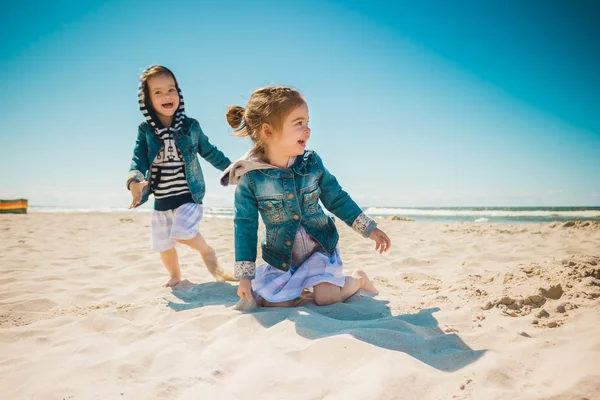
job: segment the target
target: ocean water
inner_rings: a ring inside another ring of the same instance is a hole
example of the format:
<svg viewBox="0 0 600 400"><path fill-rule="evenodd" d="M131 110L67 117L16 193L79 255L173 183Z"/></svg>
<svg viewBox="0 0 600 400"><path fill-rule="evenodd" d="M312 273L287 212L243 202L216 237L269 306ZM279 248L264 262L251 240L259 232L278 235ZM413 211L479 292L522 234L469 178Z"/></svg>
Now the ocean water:
<svg viewBox="0 0 600 400"><path fill-rule="evenodd" d="M394 216L408 218L418 221L441 221L452 222L461 221L507 223L523 223L565 221L571 220L580 221L600 221L600 207L368 207L363 210L370 216Z"/></svg>
<svg viewBox="0 0 600 400"><path fill-rule="evenodd" d="M565 221L571 220L580 221L592 220L600 222L600 207L364 207L363 210L372 217L396 217L407 218L417 221L442 222L449 222L466 221L480 223L523 223ZM31 213L42 213L47 212L58 213L62 212L67 213L103 212L112 213L151 213L151 209L145 208L132 211L125 208L80 208L74 207L68 208L36 206L31 205L27 210ZM233 207L210 207L206 206L204 211L206 216L222 218L233 218Z"/></svg>
<svg viewBox="0 0 600 400"><path fill-rule="evenodd" d="M111 213L134 214L150 214L153 210L150 208L140 208L133 210L127 208L107 207L94 208L84 207L66 207L40 206L30 205L28 208L28 213ZM233 218L233 207L204 207L204 215L207 216L225 218Z"/></svg>

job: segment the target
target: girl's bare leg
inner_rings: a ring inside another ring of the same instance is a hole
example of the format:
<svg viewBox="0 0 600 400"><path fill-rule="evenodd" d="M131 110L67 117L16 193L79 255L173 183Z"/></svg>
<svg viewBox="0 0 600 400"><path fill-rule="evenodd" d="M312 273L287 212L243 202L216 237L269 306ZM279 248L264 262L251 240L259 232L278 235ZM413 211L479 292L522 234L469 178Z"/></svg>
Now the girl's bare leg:
<svg viewBox="0 0 600 400"><path fill-rule="evenodd" d="M199 232L195 237L186 240L180 239L175 239L177 242L185 244L198 251L203 256L210 256L215 250L209 246L203 237Z"/></svg>
<svg viewBox="0 0 600 400"><path fill-rule="evenodd" d="M170 279L166 281L163 285L167 287L172 287L178 284L181 280L181 274L177 251L173 248L159 253L163 263L169 274Z"/></svg>
<svg viewBox="0 0 600 400"><path fill-rule="evenodd" d="M345 277L345 282L342 288L329 283L323 283L319 284L314 287L315 303L320 306L329 305L345 301L360 289L362 289L377 294L379 293L367 276L362 270L356 270L352 275Z"/></svg>
<svg viewBox="0 0 600 400"><path fill-rule="evenodd" d="M377 295L379 292L372 283L369 279L365 272L361 270L355 270L352 275L353 278L359 280L360 282L360 289L362 289L373 293Z"/></svg>
<svg viewBox="0 0 600 400"><path fill-rule="evenodd" d="M215 250L209 246L201 234L199 232L194 238L187 240L175 239L179 242L185 244L198 251L201 255L205 263L208 270L215 279L220 282L229 281L236 281L230 274L226 274L219 266Z"/></svg>

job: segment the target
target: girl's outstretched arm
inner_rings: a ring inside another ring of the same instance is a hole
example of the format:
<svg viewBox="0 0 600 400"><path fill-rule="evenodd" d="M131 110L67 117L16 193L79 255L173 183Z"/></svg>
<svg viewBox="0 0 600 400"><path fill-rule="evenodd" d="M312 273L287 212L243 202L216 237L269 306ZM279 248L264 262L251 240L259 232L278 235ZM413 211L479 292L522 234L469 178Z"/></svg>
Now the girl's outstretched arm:
<svg viewBox="0 0 600 400"><path fill-rule="evenodd" d="M363 236L376 242L376 246L375 250L381 254L389 250L391 246L391 241L387 235L377 227L377 223L365 214L349 195L348 193L344 191L333 174L330 173L324 166L321 158L317 156L317 159L322 170L322 174L320 180L321 194L320 199L323 203L325 207Z"/></svg>
<svg viewBox="0 0 600 400"><path fill-rule="evenodd" d="M126 184L128 189L131 182L136 181L141 182L145 181L145 177L148 170L148 150L145 132L142 127L142 123L138 128L138 133L132 159L130 166L127 182Z"/></svg>
<svg viewBox="0 0 600 400"><path fill-rule="evenodd" d="M218 148L211 143L208 138L203 132L197 121L193 122L198 125L198 129L200 134L199 141L199 147L198 152L200 155L202 157L210 163L216 168L222 171L226 169L231 163L230 159L223 154Z"/></svg>
<svg viewBox="0 0 600 400"><path fill-rule="evenodd" d="M366 238L376 229L377 225L375 221L366 215L346 191L344 191L334 175L329 172L325 167L321 158L315 153L321 172L319 184L321 190L320 199L325 207L349 226Z"/></svg>

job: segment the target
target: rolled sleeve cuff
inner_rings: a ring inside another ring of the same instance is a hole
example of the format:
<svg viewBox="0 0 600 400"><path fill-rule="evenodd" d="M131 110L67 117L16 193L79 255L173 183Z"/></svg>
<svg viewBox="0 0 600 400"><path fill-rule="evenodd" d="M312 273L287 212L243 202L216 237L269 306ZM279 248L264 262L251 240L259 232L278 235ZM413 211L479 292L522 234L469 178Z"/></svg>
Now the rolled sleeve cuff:
<svg viewBox="0 0 600 400"><path fill-rule="evenodd" d="M255 279L255 262L247 261L236 261L234 265L234 274L236 279Z"/></svg>
<svg viewBox="0 0 600 400"><path fill-rule="evenodd" d="M351 228L364 237L367 239L372 232L377 226L377 223L371 218L364 213L361 213L354 221Z"/></svg>
<svg viewBox="0 0 600 400"><path fill-rule="evenodd" d="M128 176L126 184L127 189L129 190L129 186L132 181L143 182L145 179L144 175L139 171L137 170L133 170L128 173Z"/></svg>

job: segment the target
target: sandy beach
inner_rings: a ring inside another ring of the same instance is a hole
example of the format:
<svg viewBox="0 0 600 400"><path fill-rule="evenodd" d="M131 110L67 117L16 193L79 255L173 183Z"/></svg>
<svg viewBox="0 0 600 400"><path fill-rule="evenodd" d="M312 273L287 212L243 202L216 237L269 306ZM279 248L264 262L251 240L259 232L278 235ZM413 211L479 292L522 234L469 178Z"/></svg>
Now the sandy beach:
<svg viewBox="0 0 600 400"><path fill-rule="evenodd" d="M374 252L374 244L340 223L340 246L347 273L359 268L367 272L381 292L376 298L360 292L345 303L327 307L308 306L288 309L262 309L244 314L231 308L237 303L236 284L214 282L196 252L180 247L183 282L173 290L159 286L168 277L157 255L149 252L150 214L103 213L43 213L23 215L0 215L0 347L0 398L5 399L504 399L599 400L600 396L600 222L526 224L426 223L378 219L379 225L392 239L392 250L384 256ZM232 219L204 218L200 228L208 242L216 248L222 267L231 272L234 259Z"/></svg>

